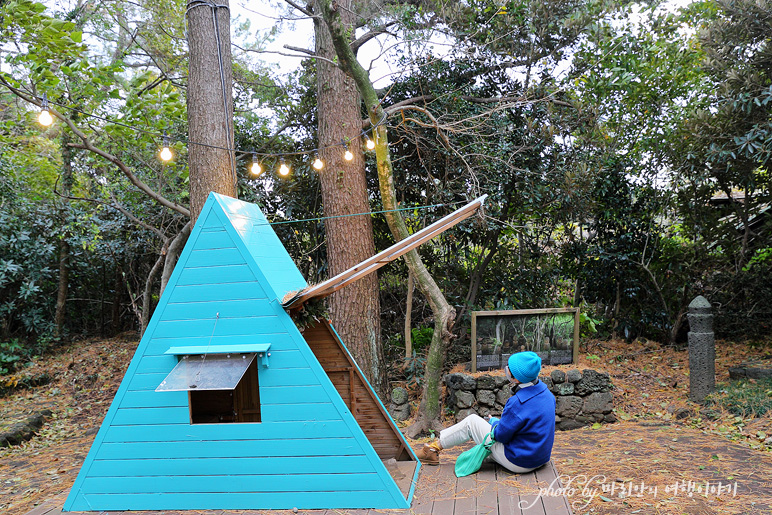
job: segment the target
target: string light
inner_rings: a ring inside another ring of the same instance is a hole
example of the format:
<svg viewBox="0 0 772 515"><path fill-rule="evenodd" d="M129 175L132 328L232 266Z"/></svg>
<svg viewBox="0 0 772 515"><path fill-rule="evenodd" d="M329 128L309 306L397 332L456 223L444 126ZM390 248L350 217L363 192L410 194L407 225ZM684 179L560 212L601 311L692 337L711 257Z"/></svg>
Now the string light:
<svg viewBox="0 0 772 515"><path fill-rule="evenodd" d="M50 126L53 122L53 118L49 111L48 102L46 94L44 92L42 99L41 110L38 116L38 121L42 126L46 127Z"/></svg>
<svg viewBox="0 0 772 515"><path fill-rule="evenodd" d="M261 166L259 163L256 153L252 153L252 162L250 166L250 172L254 178L261 176L263 171Z"/></svg>
<svg viewBox="0 0 772 515"><path fill-rule="evenodd" d="M285 177L291 173L290 167L283 162L285 157L311 155L316 156L311 166L318 171L324 168L325 164L319 157L319 151L333 148L339 145L345 148L344 157L345 161L352 161L354 156L344 138L340 143L307 150L301 150L280 154L245 151L236 148L232 148L192 141L177 137L170 137L165 130L162 135L163 142L162 147L158 155L161 160L165 162L171 161L175 157L171 147L172 140L182 142L188 145L196 145L230 151L239 154L253 154L252 162L249 167L249 171L255 178L266 172L258 161L273 158L281 159L282 163L278 170L279 174ZM154 131L137 127L106 117L91 113L63 104L55 102L49 103L95 119L114 125L123 127L153 137L159 137L158 133ZM37 97L41 111L37 117L40 124L47 127L55 121L48 109L49 102L45 93L41 96ZM365 135L386 122L386 115L372 127L366 130L361 130L359 134L348 139L348 142L360 136L365 138L365 147L370 150L375 147L375 143Z"/></svg>
<svg viewBox="0 0 772 515"><path fill-rule="evenodd" d="M354 157L345 141L343 140L342 139L341 144L345 149L344 158L347 162L353 160L353 156Z"/></svg>
<svg viewBox="0 0 772 515"><path fill-rule="evenodd" d="M163 137L163 147L159 155L162 161L167 162L169 161L174 157L169 147L170 143L169 138L164 130Z"/></svg>
<svg viewBox="0 0 772 515"><path fill-rule="evenodd" d="M282 176L286 177L290 172L290 168L288 167L282 158L280 167L278 173Z"/></svg>

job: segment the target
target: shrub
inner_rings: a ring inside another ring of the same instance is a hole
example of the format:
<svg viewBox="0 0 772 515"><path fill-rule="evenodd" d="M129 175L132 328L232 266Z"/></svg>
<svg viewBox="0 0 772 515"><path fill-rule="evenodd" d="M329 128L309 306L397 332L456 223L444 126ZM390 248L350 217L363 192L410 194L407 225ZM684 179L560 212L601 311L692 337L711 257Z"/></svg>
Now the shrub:
<svg viewBox="0 0 772 515"><path fill-rule="evenodd" d="M706 398L706 406L723 408L736 416L746 417L760 417L772 411L772 378L762 380L740 380L720 385L716 392Z"/></svg>

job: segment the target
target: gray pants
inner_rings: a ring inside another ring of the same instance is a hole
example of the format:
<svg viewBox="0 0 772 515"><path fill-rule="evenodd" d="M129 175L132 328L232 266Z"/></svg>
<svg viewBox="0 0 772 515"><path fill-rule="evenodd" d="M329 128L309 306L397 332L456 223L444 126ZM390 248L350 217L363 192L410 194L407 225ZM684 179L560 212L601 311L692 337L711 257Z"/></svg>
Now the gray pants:
<svg viewBox="0 0 772 515"><path fill-rule="evenodd" d="M486 435L490 433L491 429L491 424L477 414L471 414L460 422L452 426L441 431L439 439L441 445L443 449L452 447L463 444L471 440L478 444L482 443ZM526 473L535 469L533 468L522 468L510 462L505 455L503 443L496 442L491 447L491 458L505 468L515 473Z"/></svg>

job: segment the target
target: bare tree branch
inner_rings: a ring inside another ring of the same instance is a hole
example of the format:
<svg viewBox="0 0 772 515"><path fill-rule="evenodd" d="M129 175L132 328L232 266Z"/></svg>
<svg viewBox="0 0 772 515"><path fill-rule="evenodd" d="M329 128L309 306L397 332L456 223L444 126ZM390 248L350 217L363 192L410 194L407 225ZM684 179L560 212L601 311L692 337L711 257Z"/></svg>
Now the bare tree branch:
<svg viewBox="0 0 772 515"><path fill-rule="evenodd" d="M108 192L113 203L111 204L104 203L109 205L117 210L137 225L141 226L153 232L161 238L165 242L167 242L169 238L160 230L142 221L126 209L115 197L112 191Z"/></svg>
<svg viewBox="0 0 772 515"><path fill-rule="evenodd" d="M291 0L285 0L285 2L294 8L298 10L307 16L312 18L319 17L312 12L309 8L305 8L299 5L293 1Z"/></svg>
<svg viewBox="0 0 772 515"><path fill-rule="evenodd" d="M314 57L318 57L318 56L315 51L312 50L299 47L295 47L290 45L284 45L283 47L289 50L290 50L307 54Z"/></svg>
<svg viewBox="0 0 772 515"><path fill-rule="evenodd" d="M397 24L397 21L391 21L373 29L361 36L351 43L351 47L355 54L359 49L359 48L369 41L378 36L384 34L390 34L387 29Z"/></svg>
<svg viewBox="0 0 772 515"><path fill-rule="evenodd" d="M284 45L284 48L291 50L300 52L305 53L309 55L313 58L327 62L335 66L338 66L338 63L320 56L316 55L316 53L306 49L292 47L288 45ZM269 53L292 57L301 58L305 58L304 56L300 55L271 51L263 51L259 53Z"/></svg>

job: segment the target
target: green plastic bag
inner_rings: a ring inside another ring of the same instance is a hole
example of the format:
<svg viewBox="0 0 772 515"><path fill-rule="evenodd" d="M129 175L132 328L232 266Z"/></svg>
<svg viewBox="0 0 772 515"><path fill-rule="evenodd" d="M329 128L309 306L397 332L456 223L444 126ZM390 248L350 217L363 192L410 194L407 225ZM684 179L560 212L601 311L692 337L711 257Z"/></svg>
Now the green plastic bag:
<svg viewBox="0 0 772 515"><path fill-rule="evenodd" d="M460 478L477 472L480 468L484 459L491 454L490 448L495 442L492 429L491 432L485 436L483 442L460 454L455 465L455 475Z"/></svg>

